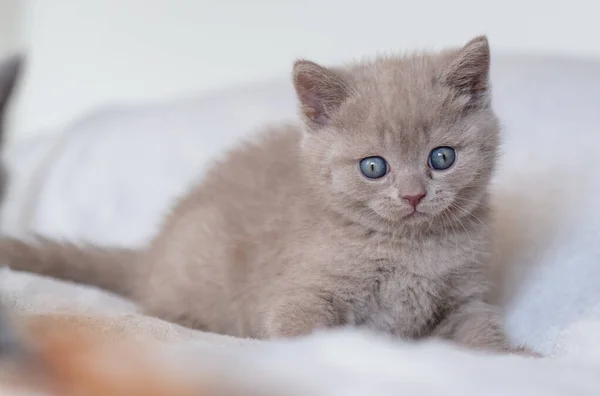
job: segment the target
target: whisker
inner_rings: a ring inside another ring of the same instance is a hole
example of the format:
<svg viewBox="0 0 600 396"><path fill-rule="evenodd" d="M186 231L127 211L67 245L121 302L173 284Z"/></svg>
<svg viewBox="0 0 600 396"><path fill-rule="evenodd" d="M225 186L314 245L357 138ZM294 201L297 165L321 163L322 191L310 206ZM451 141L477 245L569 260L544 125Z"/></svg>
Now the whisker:
<svg viewBox="0 0 600 396"><path fill-rule="evenodd" d="M446 224L446 219L448 220L449 228L453 233L455 241L455 252L457 252L458 254L459 248L458 243L458 239L455 228L453 227L451 227L451 220L447 214L448 213L442 212L444 215L444 227Z"/></svg>
<svg viewBox="0 0 600 396"><path fill-rule="evenodd" d="M473 242L467 229L460 219L453 213L450 211L447 213L451 214L462 227L464 230L469 240L469 242L471 246L472 258L472 262L475 262L475 248Z"/></svg>
<svg viewBox="0 0 600 396"><path fill-rule="evenodd" d="M492 233L489 227L480 219L475 215L473 213L469 212L455 203L452 203L451 206L456 209L460 211L463 214L471 217L485 227L486 231L491 234Z"/></svg>

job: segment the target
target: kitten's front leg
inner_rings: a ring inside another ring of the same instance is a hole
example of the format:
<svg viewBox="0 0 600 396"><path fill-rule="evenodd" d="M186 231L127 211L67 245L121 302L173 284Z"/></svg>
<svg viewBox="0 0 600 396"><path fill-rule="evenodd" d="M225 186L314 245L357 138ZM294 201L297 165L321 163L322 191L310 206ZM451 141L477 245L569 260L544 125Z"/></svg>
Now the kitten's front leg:
<svg viewBox="0 0 600 396"><path fill-rule="evenodd" d="M468 347L477 349L490 350L532 356L541 356L525 347L512 347L509 343L505 334L502 318L499 308L493 305L480 301L473 301L463 305L450 313L438 326L434 331L433 335L452 340Z"/></svg>
<svg viewBox="0 0 600 396"><path fill-rule="evenodd" d="M266 314L263 331L265 338L274 338L291 337L309 334L316 329L325 328L342 325L342 317L340 309L336 307L332 299L316 296L307 291L306 293L297 293L293 295L282 295L278 297L280 300L271 305Z"/></svg>

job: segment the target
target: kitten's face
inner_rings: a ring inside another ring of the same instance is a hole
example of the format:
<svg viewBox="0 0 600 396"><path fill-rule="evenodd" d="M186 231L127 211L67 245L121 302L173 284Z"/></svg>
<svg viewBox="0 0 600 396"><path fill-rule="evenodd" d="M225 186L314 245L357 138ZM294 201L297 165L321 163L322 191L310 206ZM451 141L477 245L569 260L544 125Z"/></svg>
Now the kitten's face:
<svg viewBox="0 0 600 396"><path fill-rule="evenodd" d="M332 205L359 221L391 227L399 225L424 226L454 222L471 213L484 197L496 160L498 141L498 121L489 106L487 79L489 57L486 41L474 41L460 51L436 55L422 55L400 59L382 59L341 72L334 72L326 78L338 78L344 92L337 108L330 103L321 104L314 99L319 90L311 86L304 100L308 98L307 127L304 149L322 188ZM473 52L482 54L482 59L473 58Z"/></svg>

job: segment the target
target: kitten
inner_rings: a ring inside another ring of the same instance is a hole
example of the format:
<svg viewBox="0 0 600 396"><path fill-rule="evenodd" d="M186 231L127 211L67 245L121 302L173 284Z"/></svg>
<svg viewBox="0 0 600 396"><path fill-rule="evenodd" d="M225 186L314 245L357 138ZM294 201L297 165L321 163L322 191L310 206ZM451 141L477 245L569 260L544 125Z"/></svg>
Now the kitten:
<svg viewBox="0 0 600 396"><path fill-rule="evenodd" d="M203 330L244 337L267 338L303 335L317 328L347 325L362 326L411 340L436 335L468 346L499 351L515 351L505 338L500 310L486 300L489 289L487 267L490 248L488 187L496 162L499 140L499 123L491 107L489 80L490 53L487 38L477 37L461 48L435 53L420 53L402 57L382 57L341 68L326 68L304 59L294 63L293 78L303 124L269 128L254 141L243 144L215 163L203 182L178 203L148 247L141 251L80 247L41 239L37 245L7 238L0 240L0 256L14 268L99 286L133 298L153 315Z"/></svg>

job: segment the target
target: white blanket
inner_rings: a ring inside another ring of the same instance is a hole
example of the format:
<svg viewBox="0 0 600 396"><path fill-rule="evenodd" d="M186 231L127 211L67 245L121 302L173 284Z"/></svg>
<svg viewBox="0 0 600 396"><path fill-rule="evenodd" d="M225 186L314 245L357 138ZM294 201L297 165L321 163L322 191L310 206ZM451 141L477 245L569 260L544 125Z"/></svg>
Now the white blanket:
<svg viewBox="0 0 600 396"><path fill-rule="evenodd" d="M416 394L443 394L480 395L483 381L491 381L497 394L600 394L600 346L595 336L600 328L600 171L598 167L600 140L600 64L579 60L511 56L494 59L492 74L496 108L506 128L502 163L494 183L494 203L498 217L496 265L503 286L497 295L507 309L507 330L515 343L525 343L543 353L555 356L553 362L474 356L436 344L418 347L384 341L360 334L340 332L287 343L259 343L264 364L285 378L312 378L310 383L334 394L396 394L401 390L414 390ZM143 244L153 233L173 198L183 193L192 181L200 178L211 157L262 122L289 119L296 114L290 85L284 79L167 104L110 110L97 113L44 140L18 143L8 151L8 161L15 176L7 204L3 209L1 223L6 233L21 234L34 230L54 237L133 246ZM0 287L8 300L21 310L39 312L73 311L102 312L110 315L127 313L150 326L170 326L166 323L138 315L135 305L88 287L71 285L7 271L0 278ZM204 348L225 339L176 328L176 340L208 340ZM241 340L224 345L246 345ZM252 346L249 358L257 360Z"/></svg>

